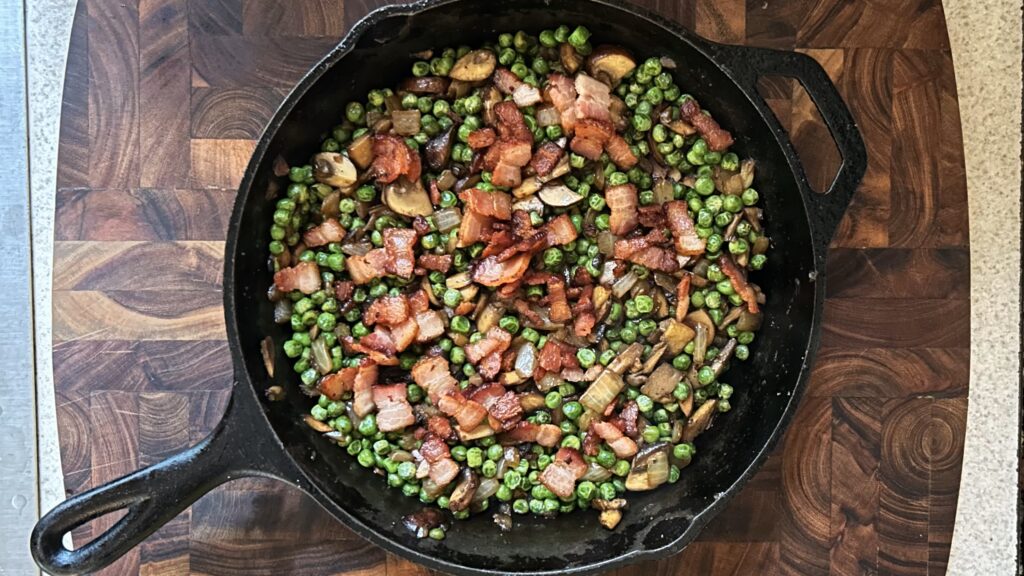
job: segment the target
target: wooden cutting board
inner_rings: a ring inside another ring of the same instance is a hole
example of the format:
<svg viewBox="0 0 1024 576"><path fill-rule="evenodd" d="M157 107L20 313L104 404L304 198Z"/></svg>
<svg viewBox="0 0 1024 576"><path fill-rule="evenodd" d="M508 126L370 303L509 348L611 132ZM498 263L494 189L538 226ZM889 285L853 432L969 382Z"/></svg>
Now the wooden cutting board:
<svg viewBox="0 0 1024 576"><path fill-rule="evenodd" d="M967 198L955 80L940 0L745 0L687 1L647 0L640 2L713 40L804 51L822 63L854 112L868 146L870 162L866 177L832 244L821 353L794 424L762 470L688 549L676 557L619 570L616 574L937 574L945 571L956 508L967 405L969 350L969 271ZM75 18L64 91L60 140L53 292L54 371L65 484L69 495L101 484L199 441L219 419L232 377L221 310L223 240L237 183L264 124L293 83L363 15L384 2L369 0L81 0ZM386 574L393 576L428 572L360 540L296 490L265 480L242 480L220 487L167 525L103 574ZM819 185L835 173L835 152L805 93L788 80L772 79L762 86ZM111 523L103 518L73 535L80 542Z"/></svg>

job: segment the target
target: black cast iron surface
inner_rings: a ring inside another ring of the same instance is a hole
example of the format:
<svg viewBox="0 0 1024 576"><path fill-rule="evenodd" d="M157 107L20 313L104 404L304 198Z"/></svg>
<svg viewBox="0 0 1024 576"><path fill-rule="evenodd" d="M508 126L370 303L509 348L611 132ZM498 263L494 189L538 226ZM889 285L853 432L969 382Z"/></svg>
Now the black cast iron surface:
<svg viewBox="0 0 1024 576"><path fill-rule="evenodd" d="M96 571L122 555L213 487L233 478L258 475L278 478L308 492L340 521L374 543L433 568L460 574L556 574L589 572L681 551L755 472L788 423L802 391L818 341L824 289L824 263L827 245L866 167L865 148L848 110L819 64L801 54L713 44L643 10L615 0L519 0L499 2L480 0L428 0L379 10L357 24L336 49L304 77L271 120L245 172L230 224L225 261L225 315L236 375L231 403L219 427L203 442L163 462L69 499L42 518L31 535L32 554L42 568L57 575ZM270 385L296 386L289 366L279 353L273 381L265 372L259 342L268 334L278 343L289 337L273 320L265 290L272 280L266 264L266 226L273 208L272 160L280 155L291 164L303 163L319 147L317 126L327 125L342 115L341 104L377 86L391 84L406 75L412 53L438 45L438 31L445 31L443 43L477 45L501 31L523 29L535 32L565 22L584 24L602 41L619 44L639 55L666 55L678 62L677 79L736 136L735 152L758 161L756 185L762 192L765 224L772 239L771 266L752 277L768 294L765 323L750 362L732 367L730 378L738 390L729 413L719 417L713 430L697 440L699 456L676 484L629 496L631 506L616 531L602 529L593 513L575 513L551 519L517 516L514 530L502 534L485 513L454 525L445 541L417 540L401 525L400 518L423 506L413 499L398 497L379 479L303 423L311 401L298 393L272 403L263 394ZM787 136L754 86L762 75L790 76L800 81L818 107L844 160L836 179L825 194L813 193ZM62 535L85 522L118 509L128 513L108 531L73 551L62 546Z"/></svg>

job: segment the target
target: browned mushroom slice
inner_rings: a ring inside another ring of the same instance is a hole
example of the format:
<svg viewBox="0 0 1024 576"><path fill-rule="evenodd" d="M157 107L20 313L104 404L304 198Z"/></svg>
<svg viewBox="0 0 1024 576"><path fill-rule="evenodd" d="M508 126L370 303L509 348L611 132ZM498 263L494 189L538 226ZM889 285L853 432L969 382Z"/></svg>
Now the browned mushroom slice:
<svg viewBox="0 0 1024 576"><path fill-rule="evenodd" d="M373 160L372 141L372 136L369 132L354 139L348 148L348 155L352 162L361 169L365 169L369 167Z"/></svg>
<svg viewBox="0 0 1024 576"><path fill-rule="evenodd" d="M400 90L420 95L428 94L433 95L438 95L445 94L449 87L451 81L447 78L432 76L424 77L412 77L408 78L401 83L399 87Z"/></svg>
<svg viewBox="0 0 1024 576"><path fill-rule="evenodd" d="M315 156L313 160L314 178L319 182L338 188L346 188L356 183L357 179L356 169L351 160L342 154L329 152L323 152Z"/></svg>
<svg viewBox="0 0 1024 576"><path fill-rule="evenodd" d="M449 509L455 513L468 507L479 484L479 481L476 475L470 468L467 467L462 470L459 481L450 497L449 504Z"/></svg>
<svg viewBox="0 0 1024 576"><path fill-rule="evenodd" d="M468 53L458 60L453 67L449 75L452 79L465 82L478 82L486 79L494 72L497 61L494 53L489 50L479 49Z"/></svg>
<svg viewBox="0 0 1024 576"><path fill-rule="evenodd" d="M595 48L587 60L586 68L590 75L609 84L614 87L636 67L636 62L626 50L618 46L602 45Z"/></svg>
<svg viewBox="0 0 1024 576"><path fill-rule="evenodd" d="M644 491L656 488L668 480L670 469L669 457L671 448L670 444L663 442L644 447L634 458L631 469L625 483L626 489L632 491Z"/></svg>
<svg viewBox="0 0 1024 576"><path fill-rule="evenodd" d="M563 66L569 74L573 74L579 69L582 63L582 58L572 46L567 43L563 43L560 47L559 53L561 62Z"/></svg>
<svg viewBox="0 0 1024 576"><path fill-rule="evenodd" d="M392 210L398 214L411 217L418 216L429 216L434 212L428 194L420 181L411 182L403 176L385 187L382 196L383 202Z"/></svg>
<svg viewBox="0 0 1024 576"><path fill-rule="evenodd" d="M708 429L711 423L712 418L716 411L717 405L717 400L708 400L698 408L689 419L683 433L682 440L685 442L691 442L699 435Z"/></svg>
<svg viewBox="0 0 1024 576"><path fill-rule="evenodd" d="M538 193L539 198L547 205L555 207L567 207L583 200L583 196L573 191L563 184L556 184L543 187Z"/></svg>
<svg viewBox="0 0 1024 576"><path fill-rule="evenodd" d="M677 385L682 379L685 374L667 363L663 363L658 366L649 377L646 384L641 388L641 392L657 402L667 403L672 401L672 395Z"/></svg>

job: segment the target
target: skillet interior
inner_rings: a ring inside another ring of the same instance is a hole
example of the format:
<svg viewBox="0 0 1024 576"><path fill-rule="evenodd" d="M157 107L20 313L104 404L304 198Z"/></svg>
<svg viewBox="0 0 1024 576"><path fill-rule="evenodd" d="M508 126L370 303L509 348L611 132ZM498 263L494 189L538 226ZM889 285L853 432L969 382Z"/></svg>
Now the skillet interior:
<svg viewBox="0 0 1024 576"><path fill-rule="evenodd" d="M347 55L333 54L286 101L279 115L286 114L277 131L266 134L251 164L238 202L244 202L232 240L234 266L229 266L235 309L228 328L240 337L240 381L249 380L283 444L325 499L321 502L338 517L341 508L374 533L437 567L464 572L564 572L595 567L624 557L690 541L737 484L752 475L751 466L768 445L794 399L814 330L815 286L807 281L815 263L807 214L793 174L770 126L744 94L698 46L704 43L678 34L623 7L589 0L490 2L464 0L437 4L411 17L391 16L370 27ZM764 202L766 225L773 244L766 269L751 276L767 293L766 322L752 348L752 361L735 365L724 378L736 388L731 412L718 418L714 427L697 441L698 456L676 484L629 497L630 509L615 532L600 527L595 512L574 513L548 520L516 515L512 532L500 533L487 512L455 524L444 542L416 541L401 525L399 518L422 507L418 501L405 497L301 423L313 401L297 393L297 378L281 352L277 352L276 381L267 378L260 354L260 339L269 334L279 346L290 334L272 322L272 306L264 296L272 278L267 268L268 223L274 206L267 193L272 185L272 159L281 154L290 164L303 163L318 149L321 132L342 118L344 104L376 87L390 86L409 74L411 52L454 44L478 45L504 31L523 29L534 33L563 23L587 25L598 40L624 46L638 55L668 55L677 62L676 79L737 136L736 153L759 160L755 184ZM267 403L262 392L272 384L280 384L290 391L285 402Z"/></svg>

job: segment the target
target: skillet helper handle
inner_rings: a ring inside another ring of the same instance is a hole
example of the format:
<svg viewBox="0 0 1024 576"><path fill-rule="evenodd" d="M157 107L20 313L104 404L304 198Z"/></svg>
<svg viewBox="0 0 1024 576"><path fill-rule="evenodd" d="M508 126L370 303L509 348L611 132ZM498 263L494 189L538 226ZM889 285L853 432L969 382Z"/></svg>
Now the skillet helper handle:
<svg viewBox="0 0 1024 576"><path fill-rule="evenodd" d="M795 78L804 88L818 109L837 146L842 162L836 176L826 191L818 193L811 188L802 165L798 161L794 162L799 188L812 218L813 231L817 245L826 249L866 170L867 160L865 145L853 117L833 83L819 63L808 55L796 52L740 46L720 46L731 63L730 68L745 86L747 93L758 99L758 106L770 113L770 109L755 87L759 77L771 75ZM797 158L794 152L790 157Z"/></svg>
<svg viewBox="0 0 1024 576"><path fill-rule="evenodd" d="M59 576L97 571L115 561L211 489L229 480L245 476L294 477L289 470L287 458L277 446L268 446L267 436L256 431L252 412L259 409L256 402L248 399L237 402L233 394L223 419L215 430L198 444L153 465L106 484L74 496L57 506L38 521L30 537L30 548L35 561L45 572ZM74 550L64 547L63 535L103 515L125 509L126 514L105 532Z"/></svg>

